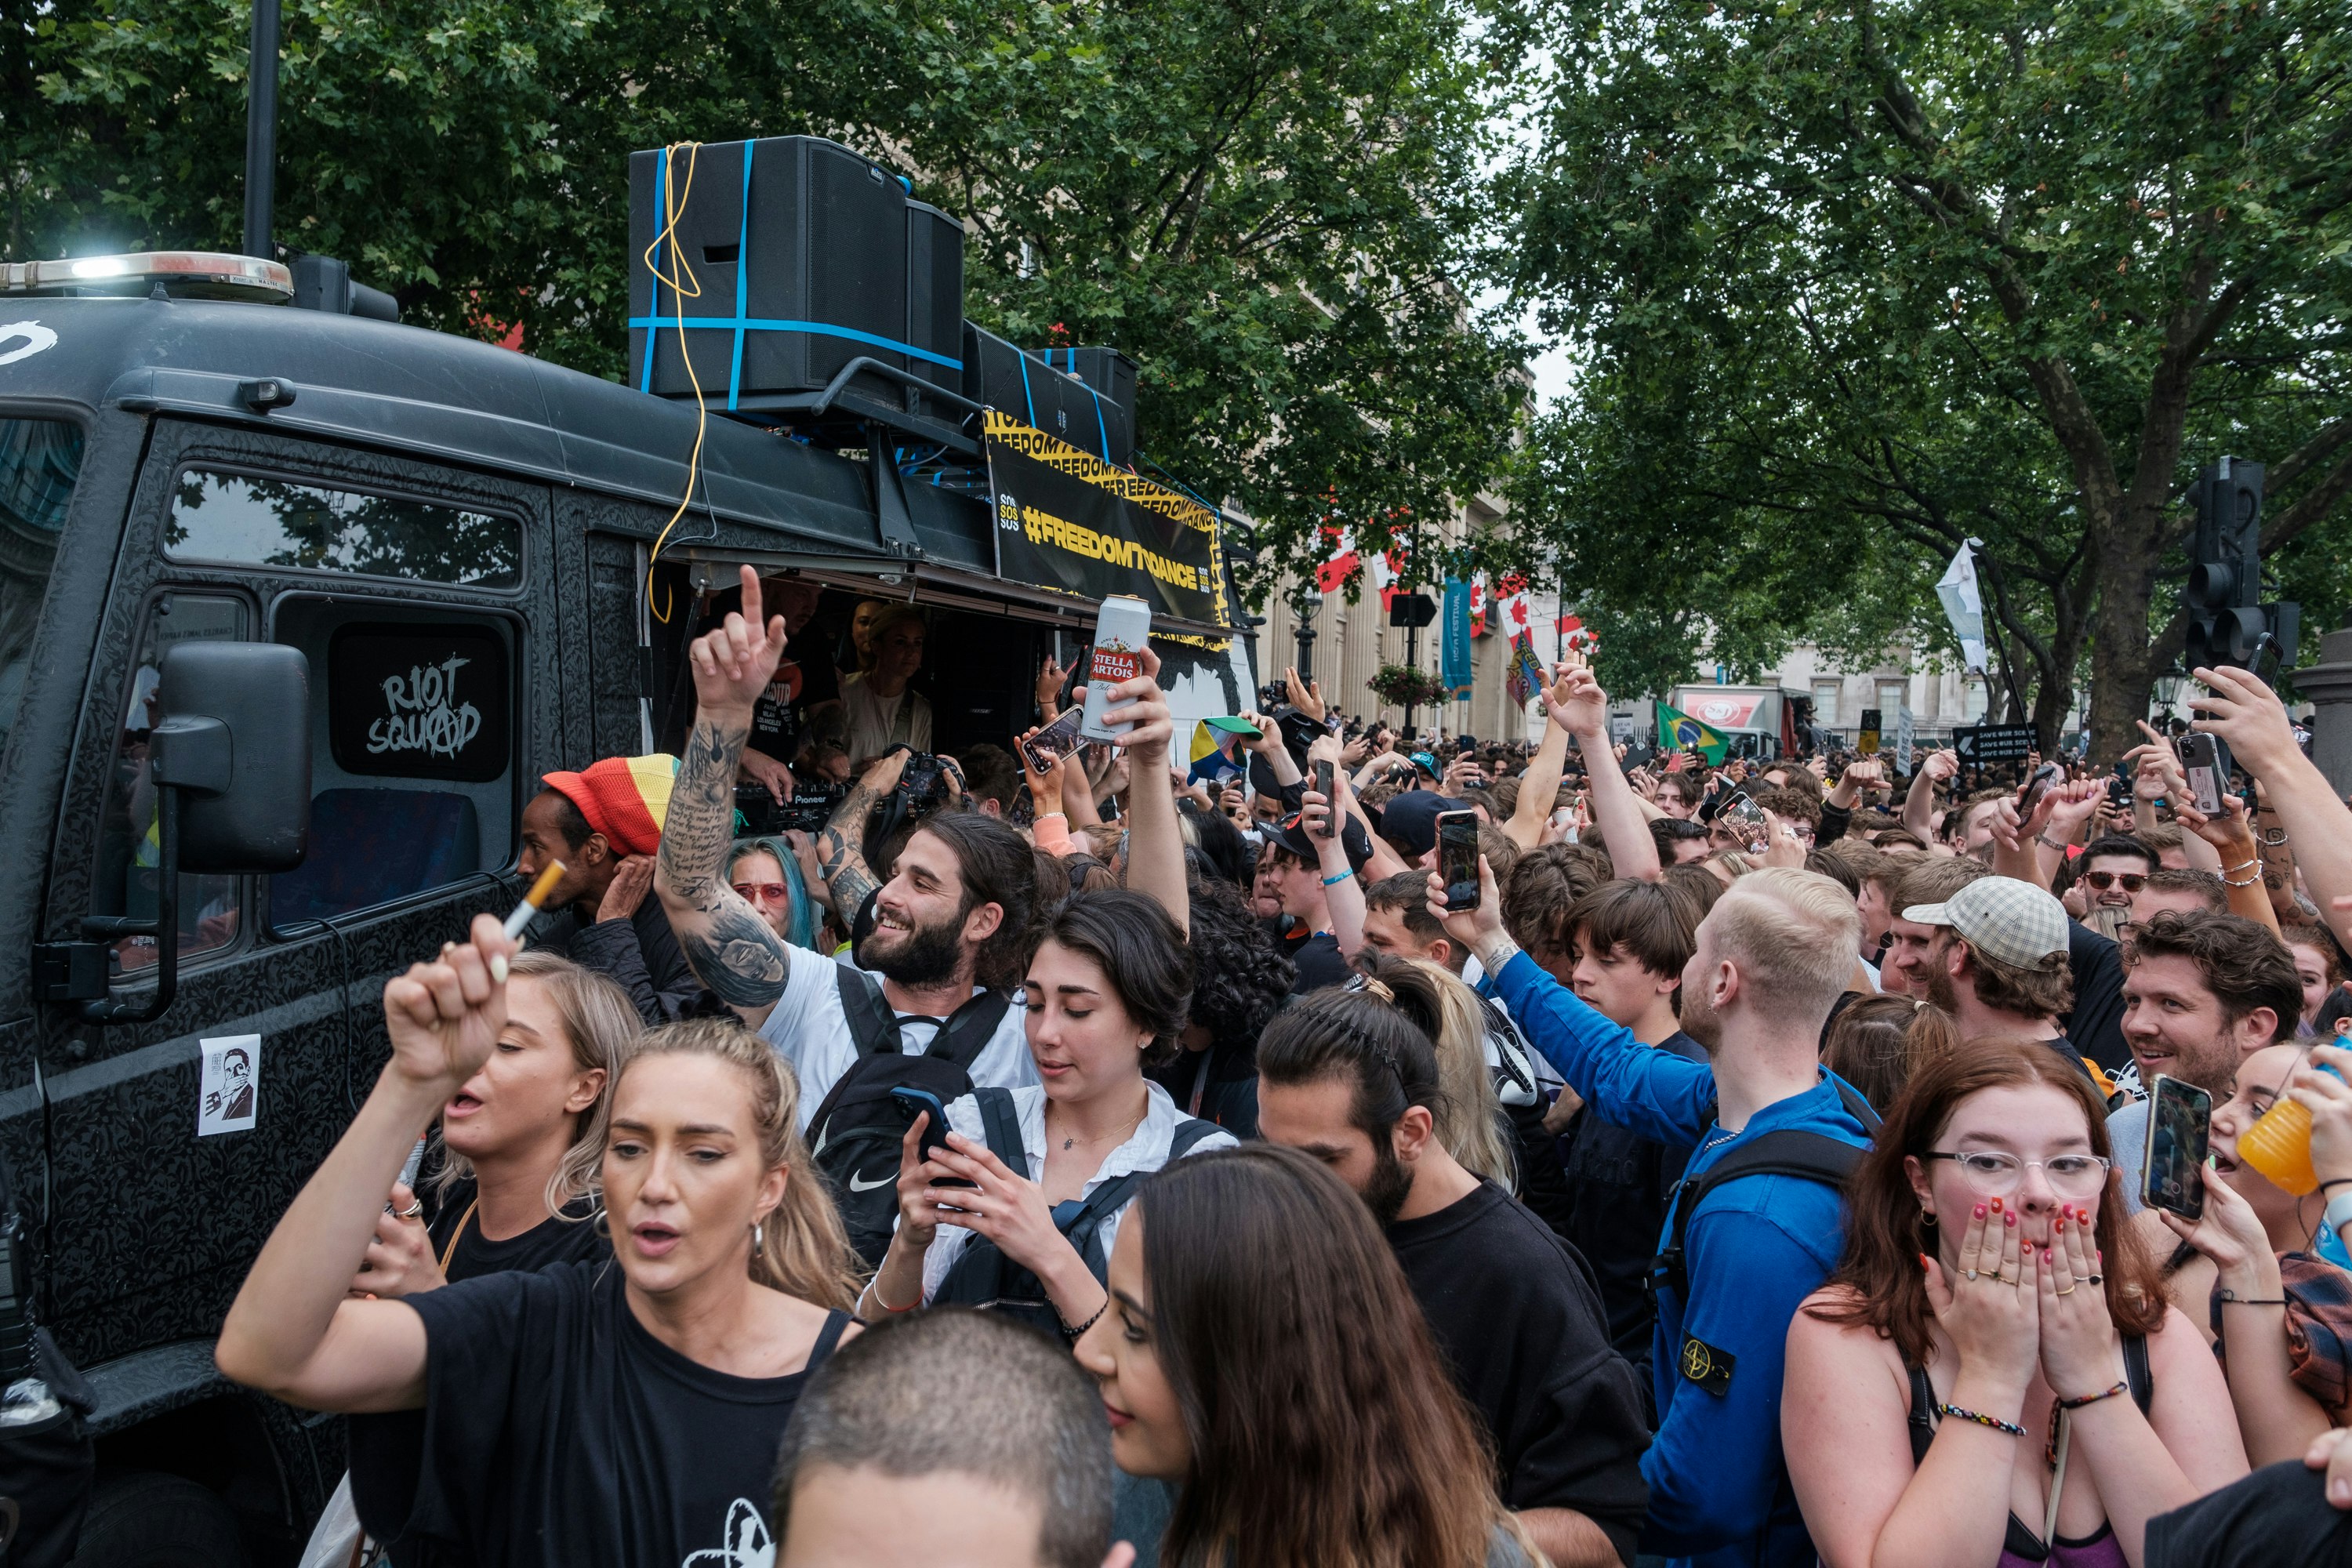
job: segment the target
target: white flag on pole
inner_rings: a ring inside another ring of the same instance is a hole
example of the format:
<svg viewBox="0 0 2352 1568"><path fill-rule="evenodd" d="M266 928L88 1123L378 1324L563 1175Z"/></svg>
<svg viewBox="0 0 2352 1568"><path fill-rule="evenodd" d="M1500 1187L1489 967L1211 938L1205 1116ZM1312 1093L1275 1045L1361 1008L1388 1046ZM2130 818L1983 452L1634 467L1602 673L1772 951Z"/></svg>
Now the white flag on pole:
<svg viewBox="0 0 2352 1568"><path fill-rule="evenodd" d="M1954 635L1961 645L1966 669L1983 673L1989 666L1984 635L1981 600L1970 545L1976 542L1972 540L1960 546L1936 589Z"/></svg>

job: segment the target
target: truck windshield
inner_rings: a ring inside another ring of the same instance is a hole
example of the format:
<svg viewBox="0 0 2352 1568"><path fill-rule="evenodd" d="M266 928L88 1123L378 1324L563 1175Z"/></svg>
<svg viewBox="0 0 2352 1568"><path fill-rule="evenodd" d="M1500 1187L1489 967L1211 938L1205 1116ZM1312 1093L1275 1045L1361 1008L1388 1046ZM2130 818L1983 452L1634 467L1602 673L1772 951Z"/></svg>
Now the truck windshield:
<svg viewBox="0 0 2352 1568"><path fill-rule="evenodd" d="M80 466L85 438L78 426L57 420L0 417L0 752L5 752L16 722L35 634L59 538Z"/></svg>

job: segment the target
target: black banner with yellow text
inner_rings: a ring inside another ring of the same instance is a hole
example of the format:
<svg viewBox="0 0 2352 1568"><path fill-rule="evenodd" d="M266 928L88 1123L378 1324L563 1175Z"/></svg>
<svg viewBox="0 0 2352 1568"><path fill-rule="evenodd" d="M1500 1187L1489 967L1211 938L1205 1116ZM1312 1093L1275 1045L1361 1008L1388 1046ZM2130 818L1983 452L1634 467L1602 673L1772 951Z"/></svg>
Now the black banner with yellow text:
<svg viewBox="0 0 2352 1568"><path fill-rule="evenodd" d="M1231 625L1219 559L1216 514L1191 499L1126 471L992 410L984 426L1000 576L1094 600L1112 595L1129 595L1151 604L1155 616L1220 626Z"/></svg>

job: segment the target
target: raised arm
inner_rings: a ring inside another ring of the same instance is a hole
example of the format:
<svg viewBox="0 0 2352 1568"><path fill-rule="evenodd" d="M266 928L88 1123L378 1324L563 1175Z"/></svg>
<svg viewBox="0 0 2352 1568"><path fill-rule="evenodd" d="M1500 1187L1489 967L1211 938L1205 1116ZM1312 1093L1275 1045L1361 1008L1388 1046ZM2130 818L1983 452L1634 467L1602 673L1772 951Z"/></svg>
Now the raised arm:
<svg viewBox="0 0 2352 1568"><path fill-rule="evenodd" d="M1129 782L1127 805L1126 885L1129 889L1150 895L1161 904L1181 930L1189 930L1188 882L1169 764L1173 722L1158 679L1161 661L1148 647L1139 653L1139 674L1109 689L1104 717L1107 723L1134 725L1115 745L1128 753Z"/></svg>
<svg viewBox="0 0 2352 1568"><path fill-rule="evenodd" d="M420 1131L488 1058L506 1020L505 965L515 948L495 916L477 915L468 944L451 947L436 963L416 964L384 986L384 1011L393 1055L352 1122L272 1232L230 1310L215 1352L226 1377L305 1408L347 1413L415 1408L424 1403L427 1342L421 1318L402 1302L351 1298L352 1262L365 1254L391 1190Z"/></svg>
<svg viewBox="0 0 2352 1568"><path fill-rule="evenodd" d="M756 1028L782 994L791 964L787 947L753 909L727 885L720 872L733 832L733 774L749 731L755 700L772 679L786 638L781 616L762 623L758 574L748 564L741 569L742 609L688 647L698 701L697 717L675 780L656 862L655 886L686 960L705 986Z"/></svg>
<svg viewBox="0 0 2352 1568"><path fill-rule="evenodd" d="M1344 830L1334 830L1328 838L1322 837L1323 826L1337 813L1343 821L1350 795L1346 772L1336 764L1340 744L1335 736L1323 736L1310 745L1309 763L1320 758L1333 761L1335 801L1328 800L1311 786L1305 792L1299 826L1318 848L1321 879L1334 936L1343 955L1351 958L1363 947L1366 905L1360 879L1356 875L1346 852Z"/></svg>
<svg viewBox="0 0 2352 1568"><path fill-rule="evenodd" d="M1548 717L1544 735L1520 777L1519 789L1511 818L1504 826L1504 832L1525 851L1540 847L1564 772L1569 732L1559 721L1548 690L1543 693L1543 706Z"/></svg>
<svg viewBox="0 0 2352 1568"><path fill-rule="evenodd" d="M1663 876L1655 842L1632 787L1613 754L1608 733L1608 699L1581 655L1572 651L1563 662L1560 677L1549 696L1553 723L1573 735L1586 762L1590 807L1594 826L1601 835L1618 877L1655 882Z"/></svg>
<svg viewBox="0 0 2352 1568"><path fill-rule="evenodd" d="M2352 943L2352 911L2334 907L2334 900L2352 894L2352 815L2316 766L2297 747L2283 704L2261 679L2241 669L2200 669L2194 675L2209 688L2209 695L2190 699L2195 729L2221 736L2239 763L2262 782L2267 802L2294 845L2307 889L2338 940Z"/></svg>
<svg viewBox="0 0 2352 1568"><path fill-rule="evenodd" d="M1933 821L1936 786L1957 776L1959 765L1957 752L1946 748L1930 752L1917 768L1907 792L1901 819L1904 826L1926 842L1934 843Z"/></svg>

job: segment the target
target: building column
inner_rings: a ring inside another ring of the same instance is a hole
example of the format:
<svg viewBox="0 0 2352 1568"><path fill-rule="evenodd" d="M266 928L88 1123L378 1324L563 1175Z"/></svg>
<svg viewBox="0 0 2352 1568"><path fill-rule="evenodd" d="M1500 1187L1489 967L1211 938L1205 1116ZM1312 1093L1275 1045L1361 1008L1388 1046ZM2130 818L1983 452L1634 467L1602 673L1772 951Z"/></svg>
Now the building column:
<svg viewBox="0 0 2352 1568"><path fill-rule="evenodd" d="M2352 626L2326 635L2321 641L2322 663L2293 672L2294 684L2303 696L2314 704L2312 757L2339 795L2352 793Z"/></svg>

